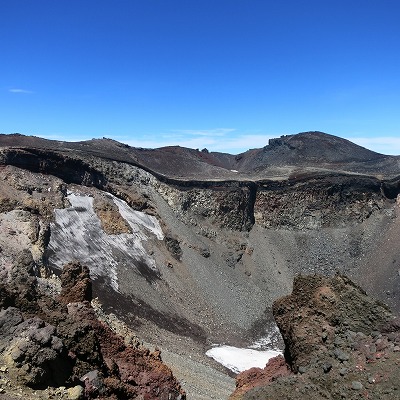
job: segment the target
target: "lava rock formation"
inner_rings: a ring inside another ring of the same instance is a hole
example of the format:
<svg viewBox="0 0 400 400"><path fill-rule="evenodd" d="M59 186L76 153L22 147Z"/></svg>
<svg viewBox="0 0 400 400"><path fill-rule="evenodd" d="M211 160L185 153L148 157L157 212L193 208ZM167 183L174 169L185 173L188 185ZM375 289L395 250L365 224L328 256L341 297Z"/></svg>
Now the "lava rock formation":
<svg viewBox="0 0 400 400"><path fill-rule="evenodd" d="M71 263L65 266L61 275L61 293L58 300L41 292L36 278L31 274L33 261L31 255L25 253L16 261L11 270L10 279L5 283L0 284L1 301L0 322L0 359L9 381L14 385L26 386L37 389L44 389L50 386L72 388L81 387L80 399L185 399L186 395L172 374L171 370L162 362L159 351L151 352L139 345L129 346L106 325L98 320L90 304L91 298L91 282L88 268L76 263Z"/></svg>
<svg viewBox="0 0 400 400"><path fill-rule="evenodd" d="M237 388L230 398L235 399L354 399L365 398L377 400L400 398L399 380L400 376L400 318L392 315L386 306L368 297L365 292L346 277L339 275L330 278L314 275L316 276L299 276L295 279L292 294L276 301L273 306L273 313L285 343L284 358L280 356L270 360L264 369L254 368L239 375L237 379Z"/></svg>

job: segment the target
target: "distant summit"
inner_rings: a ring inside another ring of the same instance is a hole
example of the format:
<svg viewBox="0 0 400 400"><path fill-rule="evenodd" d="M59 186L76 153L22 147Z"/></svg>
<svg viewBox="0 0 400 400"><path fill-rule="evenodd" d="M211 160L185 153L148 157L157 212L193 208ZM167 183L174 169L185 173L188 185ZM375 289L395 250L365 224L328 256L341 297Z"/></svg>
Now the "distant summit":
<svg viewBox="0 0 400 400"><path fill-rule="evenodd" d="M372 151L358 145L348 140L332 135L316 131L304 132L294 135L286 135L276 139L270 139L268 146L264 147L264 151L273 151L279 148L281 150L292 150L292 155L304 161L308 159L311 161L318 159L325 162L340 162L367 161L373 159L379 159L386 156Z"/></svg>
<svg viewBox="0 0 400 400"><path fill-rule="evenodd" d="M268 145L261 149L253 149L241 154L238 158L239 162L238 170L256 170L268 174L268 170L272 167L286 167L290 166L311 168L312 167L336 171L340 170L363 173L371 170L371 167L379 170L383 169L393 174L398 167L397 162L394 162L395 158L374 152L351 142L351 141L321 132L304 132L294 135L285 135L278 138L270 139Z"/></svg>
<svg viewBox="0 0 400 400"><path fill-rule="evenodd" d="M0 135L0 147L23 148L29 148L36 149L42 152L47 150L73 154L77 151L80 155L94 156L127 163L141 167L150 172L170 179L191 180L255 180L266 179L277 176L282 177L291 175L294 169L305 168L309 174L314 169L334 172L392 176L400 173L400 156L388 156L371 151L342 138L321 132L304 132L294 135L285 135L278 138L270 139L268 145L262 148L249 150L238 155L215 152L211 152L206 149L201 151L178 146L171 146L154 149L136 148L107 138L78 142L70 142L54 141L20 134Z"/></svg>

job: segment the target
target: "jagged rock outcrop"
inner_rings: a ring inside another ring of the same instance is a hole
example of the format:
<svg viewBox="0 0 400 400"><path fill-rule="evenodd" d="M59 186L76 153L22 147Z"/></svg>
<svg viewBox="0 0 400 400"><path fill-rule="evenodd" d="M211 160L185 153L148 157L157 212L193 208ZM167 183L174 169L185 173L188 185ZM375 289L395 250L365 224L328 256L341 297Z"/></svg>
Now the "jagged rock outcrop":
<svg viewBox="0 0 400 400"><path fill-rule="evenodd" d="M118 336L106 325L98 320L94 311L90 306L91 294L91 283L88 269L76 262L66 265L61 275L61 287L60 302L43 293L38 289L36 277L31 274L33 263L32 256L25 252L12 267L9 284L0 284L1 301L0 320L0 363L12 385L20 385L22 392L24 385L38 389L44 389L50 386L65 386L77 391L80 385L81 399L131 399L135 398L158 399L185 399L185 394L167 366L162 362L159 350L153 353L140 346L133 347L125 344L124 339Z"/></svg>
<svg viewBox="0 0 400 400"><path fill-rule="evenodd" d="M389 200L382 192L382 184L378 179L371 177L351 177L343 175L326 175L322 174L318 177L303 175L299 172L299 176L294 176L287 182L281 182L277 183L271 182L259 186L254 207L255 222L260 225L269 228L283 227L296 230L303 229L318 229L328 227L341 227L363 222L375 212L385 208Z"/></svg>
<svg viewBox="0 0 400 400"><path fill-rule="evenodd" d="M56 328L37 317L25 319L20 311L14 307L9 307L0 311L0 349L3 363L8 370L9 376L15 383L38 388L44 388L48 386L53 386L57 387L63 385L69 378L72 368L72 364L62 340L58 334Z"/></svg>
<svg viewBox="0 0 400 400"><path fill-rule="evenodd" d="M400 345L400 319L393 316L386 306L372 299L359 287L344 276L338 275L330 278L314 275L316 276L298 276L295 280L292 294L276 301L273 306L273 313L285 343L284 359L280 356L269 361L264 369L254 369L240 374L237 380L237 389L230 399L343 399L353 399L366 398L375 400L400 398L400 388L398 384L400 376L400 363L399 359Z"/></svg>
<svg viewBox="0 0 400 400"><path fill-rule="evenodd" d="M2 272L4 275L2 283L0 283L0 307L4 308L11 307L15 307L28 314L34 315L38 312L40 308L37 302L38 295L37 282L34 273L35 265L31 253L27 250L23 250L16 258L10 269Z"/></svg>
<svg viewBox="0 0 400 400"><path fill-rule="evenodd" d="M320 352L324 352L329 348L333 347L337 338L352 332L360 332L364 335L369 335L374 331L381 331L384 325L393 318L388 308L367 296L363 290L344 276L337 275L331 278L318 276L296 277L294 281L292 294L276 301L273 305L273 314L285 343L285 356L295 372L313 362Z"/></svg>

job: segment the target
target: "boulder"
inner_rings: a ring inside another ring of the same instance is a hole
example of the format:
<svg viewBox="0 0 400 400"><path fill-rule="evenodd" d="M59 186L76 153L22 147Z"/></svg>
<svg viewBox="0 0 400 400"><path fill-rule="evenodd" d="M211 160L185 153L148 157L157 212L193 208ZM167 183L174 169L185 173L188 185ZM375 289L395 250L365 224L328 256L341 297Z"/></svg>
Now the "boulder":
<svg viewBox="0 0 400 400"><path fill-rule="evenodd" d="M21 313L17 308L10 307L0 312L0 342L1 356L3 363L7 367L10 376L15 381L28 386L35 387L59 386L64 383L71 373L72 364L62 341L57 334L56 328L37 317L33 318L24 319Z"/></svg>

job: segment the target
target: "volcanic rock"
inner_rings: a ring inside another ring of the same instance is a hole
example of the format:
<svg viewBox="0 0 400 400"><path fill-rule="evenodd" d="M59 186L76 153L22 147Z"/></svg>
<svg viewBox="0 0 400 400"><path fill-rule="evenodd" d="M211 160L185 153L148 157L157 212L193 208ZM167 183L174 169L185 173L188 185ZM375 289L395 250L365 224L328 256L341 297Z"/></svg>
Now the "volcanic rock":
<svg viewBox="0 0 400 400"><path fill-rule="evenodd" d="M86 301L90 302L92 299L92 283L90 277L88 266L83 266L78 262L72 262L64 266L61 276L61 288L60 301L65 304L73 302L82 302Z"/></svg>
<svg viewBox="0 0 400 400"><path fill-rule="evenodd" d="M159 351L152 353L148 350L139 346L133 347L125 344L123 338L119 337L106 325L98 320L89 302L91 298L91 284L88 268L77 263L71 263L65 266L62 275L62 291L60 297L60 303L35 290L27 291L31 287L36 288L36 278L30 274L33 259L25 254L19 260L18 268L13 268L11 272L13 279L11 289L1 283L2 307L0 314L0 362L13 385L24 385L38 389L44 389L48 386L68 388L66 396L76 398L121 399L142 398L153 399L185 399L185 394L167 366L162 362ZM27 293L32 306L26 307ZM18 286L23 291L18 294ZM40 316L30 316L35 312ZM85 387L80 389L78 383Z"/></svg>
<svg viewBox="0 0 400 400"><path fill-rule="evenodd" d="M10 375L14 381L23 384L34 387L60 386L66 381L70 373L72 366L63 343L58 335L55 327L46 323L38 317L22 320L22 316L17 309L10 307L0 313L0 319L11 319L14 323L21 318L21 322L16 325L10 327L0 321L3 328L1 334L3 363L7 366Z"/></svg>
<svg viewBox="0 0 400 400"><path fill-rule="evenodd" d="M319 276L295 277L292 294L276 301L273 306L273 314L285 342L285 356L295 372L301 365L305 366L318 357L318 353L334 346L346 332L360 332L365 335L369 335L375 331L380 331L393 317L388 308L367 296L363 290L344 276L337 275L331 278ZM346 361L349 357L339 348L334 348L334 356L341 361Z"/></svg>
<svg viewBox="0 0 400 400"><path fill-rule="evenodd" d="M28 250L23 250L15 259L13 264L5 277L5 279L0 285L0 306L5 308L8 307L16 307L26 312L35 313L39 310L36 301L38 295L37 292L37 282L34 274L35 264L33 260L32 255Z"/></svg>
<svg viewBox="0 0 400 400"><path fill-rule="evenodd" d="M278 358L271 360L264 369L246 371L237 377L237 389L230 399L341 399L358 399L361 393L364 398L375 399L388 399L399 398L400 361L395 350L400 340L400 331L397 321L386 306L372 299L360 288L343 275L337 275L331 278L314 275L316 276L299 276L295 279L292 294L276 301L273 307L273 313L285 343L285 360Z"/></svg>

